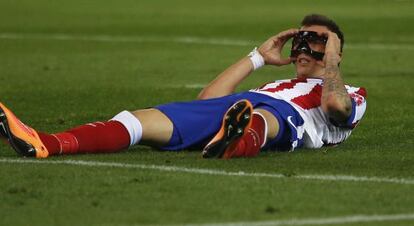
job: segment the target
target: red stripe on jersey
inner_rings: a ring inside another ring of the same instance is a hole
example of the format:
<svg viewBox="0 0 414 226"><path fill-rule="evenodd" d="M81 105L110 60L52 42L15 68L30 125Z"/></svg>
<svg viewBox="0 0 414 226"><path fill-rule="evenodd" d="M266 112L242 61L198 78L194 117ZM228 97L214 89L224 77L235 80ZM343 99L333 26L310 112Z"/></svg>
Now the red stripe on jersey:
<svg viewBox="0 0 414 226"><path fill-rule="evenodd" d="M365 88L362 87L358 89L358 91L354 92L364 97L365 99L367 97L367 93Z"/></svg>
<svg viewBox="0 0 414 226"><path fill-rule="evenodd" d="M269 88L261 90L262 91L273 92L277 92L281 91L285 89L292 89L297 83L301 82L305 82L307 80L305 79L293 79L289 82L283 82L278 85L278 86L271 88Z"/></svg>
<svg viewBox="0 0 414 226"><path fill-rule="evenodd" d="M291 101L304 109L308 110L314 108L318 107L321 105L321 101L322 87L320 84L317 84L308 94L300 96L297 97L292 99Z"/></svg>

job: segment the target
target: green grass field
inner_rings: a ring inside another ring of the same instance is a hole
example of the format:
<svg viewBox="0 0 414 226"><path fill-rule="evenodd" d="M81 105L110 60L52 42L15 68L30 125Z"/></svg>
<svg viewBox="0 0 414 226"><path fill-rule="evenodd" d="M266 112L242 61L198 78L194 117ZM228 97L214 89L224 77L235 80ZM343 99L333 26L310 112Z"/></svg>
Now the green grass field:
<svg viewBox="0 0 414 226"><path fill-rule="evenodd" d="M32 161L19 157L6 145L0 143L0 225L182 225L186 224L247 225L414 225L414 94L414 1L304 1L232 1L122 0L58 1L0 0L0 101L6 104L26 123L41 131L57 132L85 123L108 119L122 110L134 110L172 101L193 100L203 85L269 37L282 30L297 26L304 15L313 12L323 13L335 19L344 31L346 42L341 70L346 83L365 87L368 92L368 107L364 118L351 137L339 147L283 153L266 152L254 159L210 160L201 159L199 151L163 152L140 146L115 154L61 156ZM293 77L293 66L278 68L268 67L255 72L240 86L239 91L258 86L268 81ZM352 220L354 215L362 215L361 220ZM349 181L339 175L354 176ZM245 176L231 174L243 171ZM207 174L198 169L208 169Z"/></svg>

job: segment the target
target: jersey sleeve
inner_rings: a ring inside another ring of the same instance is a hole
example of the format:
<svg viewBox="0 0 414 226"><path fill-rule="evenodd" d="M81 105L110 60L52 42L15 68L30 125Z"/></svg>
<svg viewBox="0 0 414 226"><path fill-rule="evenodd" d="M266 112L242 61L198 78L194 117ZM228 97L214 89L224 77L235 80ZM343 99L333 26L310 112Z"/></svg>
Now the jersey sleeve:
<svg viewBox="0 0 414 226"><path fill-rule="evenodd" d="M350 128L355 128L359 122L362 118L366 110L367 103L366 102L366 92L364 88L360 88L358 91L350 93L349 94L352 104L352 110L351 114L346 123L345 127Z"/></svg>

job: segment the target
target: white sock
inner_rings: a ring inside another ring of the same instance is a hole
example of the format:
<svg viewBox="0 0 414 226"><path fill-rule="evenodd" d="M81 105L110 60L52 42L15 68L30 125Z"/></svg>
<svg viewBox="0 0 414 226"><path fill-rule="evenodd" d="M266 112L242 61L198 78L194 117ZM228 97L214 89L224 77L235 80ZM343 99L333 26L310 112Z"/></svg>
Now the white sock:
<svg viewBox="0 0 414 226"><path fill-rule="evenodd" d="M122 111L110 120L111 121L117 121L124 125L128 132L130 136L130 146L132 146L136 144L141 140L142 136L142 127L141 123L131 112L127 111Z"/></svg>

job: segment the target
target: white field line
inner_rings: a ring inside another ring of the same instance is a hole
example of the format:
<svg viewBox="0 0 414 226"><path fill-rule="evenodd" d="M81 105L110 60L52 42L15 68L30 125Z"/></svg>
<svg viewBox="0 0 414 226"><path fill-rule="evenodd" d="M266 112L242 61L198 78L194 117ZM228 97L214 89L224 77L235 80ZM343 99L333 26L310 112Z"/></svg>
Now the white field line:
<svg viewBox="0 0 414 226"><path fill-rule="evenodd" d="M310 225L329 225L342 224L353 223L376 222L393 221L414 220L414 214L396 214L392 215L358 215L338 217L326 218L320 218L298 219L281 220L254 222L237 222L223 223L201 224L183 224L186 226L287 226Z"/></svg>
<svg viewBox="0 0 414 226"><path fill-rule="evenodd" d="M145 36L132 36L110 35L106 35L102 34L98 35L85 35L73 34L57 33L53 34L31 33L0 33L0 39L5 39L16 40L21 39L34 40L34 39L45 40L80 41L109 42L121 43L126 42L138 43L153 42L166 42L188 44L205 44L212 45L235 46L252 46L260 44L264 40L260 41L252 41L229 39L211 38L193 37L189 36L173 37ZM365 49L378 50L414 50L414 44L388 44L377 42L371 42L367 43L346 44L345 49L360 49L367 50Z"/></svg>
<svg viewBox="0 0 414 226"><path fill-rule="evenodd" d="M262 173L253 173L241 171L236 172L212 169L192 168L174 166L156 165L136 164L92 161L72 160L47 160L25 159L10 159L4 158L0 159L0 163L23 164L44 164L67 165L72 165L94 167L103 167L126 168L153 170L171 172L175 172L199 174L207 175L228 176L253 177L254 178L286 178L306 180L335 181L358 182L365 182L386 183L410 185L414 185L414 179L400 178L391 178L371 177L363 176L341 175L319 175L315 174L311 175L297 175L287 176L282 174Z"/></svg>

